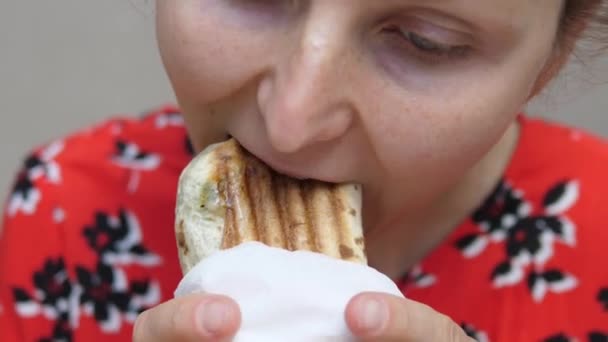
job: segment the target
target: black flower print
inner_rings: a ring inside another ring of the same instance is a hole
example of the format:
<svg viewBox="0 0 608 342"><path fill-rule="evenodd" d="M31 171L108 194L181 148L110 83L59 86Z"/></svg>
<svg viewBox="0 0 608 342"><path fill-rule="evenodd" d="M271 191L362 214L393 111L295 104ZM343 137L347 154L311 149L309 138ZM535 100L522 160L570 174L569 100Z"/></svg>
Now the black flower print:
<svg viewBox="0 0 608 342"><path fill-rule="evenodd" d="M437 283L437 278L433 275L424 271L420 265L413 267L404 279L406 284L411 285L417 288L426 288L432 286Z"/></svg>
<svg viewBox="0 0 608 342"><path fill-rule="evenodd" d="M600 290L597 296L597 299L602 306L604 310L608 312L608 287L607 287Z"/></svg>
<svg viewBox="0 0 608 342"><path fill-rule="evenodd" d="M156 169L160 165L161 159L159 155L144 151L142 151L138 145L134 143L121 140L117 140L115 144L115 151L112 157L114 163L122 167L133 170L144 171L148 171Z"/></svg>
<svg viewBox="0 0 608 342"><path fill-rule="evenodd" d="M78 286L82 288L79 302L82 306L84 313L94 317L99 324L102 330L108 333L118 332L122 325L123 320L134 322L138 314L160 302L160 287L156 282L146 281L134 281L129 283L124 272L120 269L99 262L95 270L91 271L83 267L77 267Z"/></svg>
<svg viewBox="0 0 608 342"><path fill-rule="evenodd" d="M38 178L45 177L47 181L58 185L61 181L61 170L55 159L64 149L64 144L61 140L56 142L52 143L38 153L30 155L24 162L24 167L27 172L29 178L36 181Z"/></svg>
<svg viewBox="0 0 608 342"><path fill-rule="evenodd" d="M75 320L78 316L78 306L77 299L73 284L69 278L63 257L47 259L42 268L34 273L32 279L35 288L33 293L29 293L25 289L17 287L13 288L13 294L16 312L22 317L28 318L41 315L55 322L54 328L50 337L41 338L40 341L64 341L68 342L72 340L72 330L75 324Z"/></svg>
<svg viewBox="0 0 608 342"><path fill-rule="evenodd" d="M508 231L508 236L505 244L505 248L507 259L496 267L493 272L492 277L496 286L500 287L519 283L524 278L524 270L530 263L542 267L554 254L553 247L556 240L571 246L575 245L574 231L574 227L572 223L565 218L542 216L521 219L515 226ZM539 289L534 299L541 300L546 292ZM568 284L575 286L576 282L574 278L567 277ZM567 290L572 289L568 285ZM541 284L536 282L533 284Z"/></svg>
<svg viewBox="0 0 608 342"><path fill-rule="evenodd" d="M36 271L33 276L33 283L35 287L35 292L29 295L26 290L19 288L13 288L13 294L17 312L24 317L31 317L42 313L49 319L56 319L62 315L68 313L70 309L70 298L72 291L72 285L68 277L64 262L62 258L54 258L46 261L41 270Z"/></svg>
<svg viewBox="0 0 608 342"><path fill-rule="evenodd" d="M557 334L543 340L543 342L573 342L577 341L600 342L608 342L608 334L602 332L596 331L592 331L587 334L586 339L581 340L570 337L563 333Z"/></svg>
<svg viewBox="0 0 608 342"><path fill-rule="evenodd" d="M83 307L85 313L93 316L99 323L103 331L110 332L115 332L119 330L121 326L121 318L120 313L128 308L129 298L126 289L126 278L124 274L121 270L115 269L102 263L98 263L96 270L90 271L83 267L77 267L76 271L78 279L78 283L82 288L82 293L80 297L80 303Z"/></svg>
<svg viewBox="0 0 608 342"><path fill-rule="evenodd" d="M59 141L51 144L44 149L27 157L24 162L22 170L18 173L17 180L12 190L8 203L7 211L9 217L12 217L19 212L28 215L34 214L42 196L40 191L36 186L36 181L43 178L48 182L52 184L59 184L61 181L61 170L55 159L63 150L64 147L63 142Z"/></svg>
<svg viewBox="0 0 608 342"><path fill-rule="evenodd" d="M574 340L562 333L560 333L549 337L543 340L543 342L571 342Z"/></svg>
<svg viewBox="0 0 608 342"><path fill-rule="evenodd" d="M528 286L533 298L538 301L542 300L548 291L555 293L560 293L568 291L576 287L578 283L577 279L573 276L569 274L566 274L559 270L550 270L542 272L531 272L528 276Z"/></svg>
<svg viewBox="0 0 608 342"><path fill-rule="evenodd" d="M160 264L161 258L155 254L150 252L142 243L142 233L139 221L135 215L127 210L121 209L117 217L103 212L96 213L94 223L84 228L83 234L89 246L98 253L102 261L108 264L127 264L136 263L149 266Z"/></svg>
<svg viewBox="0 0 608 342"><path fill-rule="evenodd" d="M129 294L130 298L129 305L125 313L125 319L130 322L134 322L140 313L160 303L161 297L160 285L154 281L146 280L144 281L132 281L129 287Z"/></svg>
<svg viewBox="0 0 608 342"><path fill-rule="evenodd" d="M97 252L99 260L94 269L78 266L73 269L77 279L70 279L64 258L50 258L32 275L33 290L29 291L21 287L13 287L13 294L16 312L23 318L42 316L54 322L54 329L39 341L71 341L73 329L78 327L83 314L94 318L105 333L114 333L119 332L125 321L133 323L139 313L159 303L162 297L160 287L157 281L149 279L128 279L125 272L119 265L135 262L145 266L151 266L160 263L160 258L147 250L141 243L141 230L134 215L125 210L121 210L117 218L104 213L97 213L95 224L84 229L85 240L92 249Z"/></svg>
<svg viewBox="0 0 608 342"><path fill-rule="evenodd" d="M572 223L566 219L555 217L545 217L541 216L526 218L521 220L509 231L506 245L507 255L511 258L517 258L524 259L524 262L533 262L538 265L542 265L552 257L554 241L557 238L562 242L569 245L574 245L574 229Z"/></svg>
<svg viewBox="0 0 608 342"><path fill-rule="evenodd" d="M40 304L31 296L24 290L20 288L13 288L13 297L15 302L16 312L22 317L30 317L38 315L40 312Z"/></svg>
<svg viewBox="0 0 608 342"><path fill-rule="evenodd" d="M576 245L576 227L564 213L577 203L579 195L578 181L566 181L558 183L547 191L543 201L541 211L537 213L532 213L532 206L528 204L520 191L512 189L504 181L492 195L474 215L473 221L478 224L479 232L471 233L458 239L454 244L466 258L479 256L490 242L499 242L503 244L505 258L497 264L491 272L491 279L495 287L513 286L522 283L527 279L528 288L534 301L542 301L547 293L560 293L572 290L579 284L575 276L560 269L544 270L545 264L553 257L555 243L559 243L572 247Z"/></svg>
<svg viewBox="0 0 608 342"><path fill-rule="evenodd" d="M473 215L473 221L477 223L483 230L489 233L503 231L514 225L519 218L525 217L531 212L531 206L523 197L523 193L510 186L507 182L503 181L497 187L491 195Z"/></svg>
<svg viewBox="0 0 608 342"><path fill-rule="evenodd" d="M480 227L480 232L467 235L463 237L456 242L457 247L462 251L464 256L471 258L476 256L482 253L491 240L496 241L501 241L505 239L508 230L520 219L527 216L531 210L531 205L524 200L522 192L514 189L507 182L500 182L496 189L482 205L473 215L472 219Z"/></svg>
<svg viewBox="0 0 608 342"><path fill-rule="evenodd" d="M113 163L130 171L127 186L127 191L130 193L134 193L138 190L142 172L147 172L156 170L161 165L161 156L150 152L142 151L138 145L134 143L121 140L117 140L115 143L115 151L111 159L112 159Z"/></svg>
<svg viewBox="0 0 608 342"><path fill-rule="evenodd" d="M8 202L8 206L7 208L9 217L14 217L19 211L30 216L34 213L41 198L40 190L36 187L33 181L28 178L26 173L20 172L18 178L14 186Z"/></svg>
<svg viewBox="0 0 608 342"><path fill-rule="evenodd" d="M465 332L468 336L474 339L479 342L488 342L490 341L486 333L475 328L472 324L463 323L462 322L461 327Z"/></svg>
<svg viewBox="0 0 608 342"><path fill-rule="evenodd" d="M507 260L498 264L494 269L491 274L491 278L495 286L499 288L501 287L514 285L520 283L524 278L524 266L516 264L514 260Z"/></svg>
<svg viewBox="0 0 608 342"><path fill-rule="evenodd" d="M509 230L506 245L506 251L509 259L515 259L513 258L523 259L522 263L527 264L530 260L532 256L540 254L542 248L547 248L547 245L543 245L541 241L541 236L543 233L541 226L544 218L524 218L516 224L513 228ZM543 256L548 252L542 252Z"/></svg>
<svg viewBox="0 0 608 342"><path fill-rule="evenodd" d="M578 184L575 182L564 181L559 183L551 189L548 192L545 196L543 203L546 215L559 215L563 213L573 206L573 205L578 199L579 193Z"/></svg>
<svg viewBox="0 0 608 342"><path fill-rule="evenodd" d="M155 125L157 129L163 129L171 126L178 127L182 127L184 124L184 122L182 114L178 112L167 112L156 116Z"/></svg>
<svg viewBox="0 0 608 342"><path fill-rule="evenodd" d="M589 342L608 342L608 333L595 331L596 332L590 332L588 336L588 338Z"/></svg>
<svg viewBox="0 0 608 342"><path fill-rule="evenodd" d="M63 315L63 316L56 320L54 326L51 336L42 338L38 342L69 342L73 341L73 332L68 320L67 315Z"/></svg>

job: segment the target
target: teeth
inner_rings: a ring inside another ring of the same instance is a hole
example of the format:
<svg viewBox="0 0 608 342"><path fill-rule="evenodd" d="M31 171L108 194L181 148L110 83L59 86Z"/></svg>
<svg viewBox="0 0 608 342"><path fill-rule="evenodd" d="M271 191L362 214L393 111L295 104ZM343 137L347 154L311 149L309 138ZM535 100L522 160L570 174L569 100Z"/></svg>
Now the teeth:
<svg viewBox="0 0 608 342"><path fill-rule="evenodd" d="M212 146L193 161L180 178L176 224L182 266L185 270L193 266L205 256L218 249L227 249L249 241L258 241L270 246L293 250L307 250L358 263L366 263L360 214L361 196L359 188L354 185L337 185L313 181L297 180L277 173L240 147L234 139L224 143ZM213 231L205 221L223 226L218 237L209 239L200 236ZM197 205L185 205L193 200ZM201 224L199 217L207 218ZM198 212L190 212L193 206ZM217 210L217 199L221 210Z"/></svg>

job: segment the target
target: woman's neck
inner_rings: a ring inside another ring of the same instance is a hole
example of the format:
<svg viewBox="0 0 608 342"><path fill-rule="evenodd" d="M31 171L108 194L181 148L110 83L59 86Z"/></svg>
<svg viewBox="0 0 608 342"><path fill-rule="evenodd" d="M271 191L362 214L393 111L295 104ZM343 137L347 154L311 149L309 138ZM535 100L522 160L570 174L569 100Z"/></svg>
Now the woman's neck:
<svg viewBox="0 0 608 342"><path fill-rule="evenodd" d="M389 222L375 227L373 232L366 236L366 249L370 265L394 279L399 278L437 246L487 198L502 178L510 162L518 143L519 137L519 123L515 120L501 139L480 162L475 165L456 185L430 207L425 210L419 210L415 213L410 211Z"/></svg>

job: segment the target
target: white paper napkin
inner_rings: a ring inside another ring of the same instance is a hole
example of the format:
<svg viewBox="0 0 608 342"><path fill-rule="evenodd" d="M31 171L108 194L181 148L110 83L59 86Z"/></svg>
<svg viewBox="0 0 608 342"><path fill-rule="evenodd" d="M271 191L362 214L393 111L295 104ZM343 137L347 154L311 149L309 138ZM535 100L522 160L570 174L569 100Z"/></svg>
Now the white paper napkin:
<svg viewBox="0 0 608 342"><path fill-rule="evenodd" d="M387 293L403 297L396 285L389 278L370 267L331 258L321 254L303 251L292 252L276 248L272 248L257 242L251 242L213 254L194 267L182 280L175 292L176 296L199 292L226 295L236 300L242 312L242 326L234 341L239 342L306 341L324 341L347 342L354 341L347 328L344 318L344 311L350 299L359 293L369 291Z"/></svg>

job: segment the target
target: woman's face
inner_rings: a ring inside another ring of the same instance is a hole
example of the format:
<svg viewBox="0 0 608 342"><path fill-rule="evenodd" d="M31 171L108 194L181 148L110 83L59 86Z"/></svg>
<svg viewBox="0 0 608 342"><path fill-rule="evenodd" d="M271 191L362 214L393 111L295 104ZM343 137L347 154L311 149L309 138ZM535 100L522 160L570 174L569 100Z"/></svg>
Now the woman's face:
<svg viewBox="0 0 608 342"><path fill-rule="evenodd" d="M157 5L157 26L159 43L165 66L184 114L195 148L199 150L228 134L238 139L244 147L276 169L294 176L336 182L354 181L364 185L367 197L388 214L415 201L435 198L458 180L496 144L526 101L540 74L552 56L562 2L553 0L307 0L158 0Z"/></svg>

